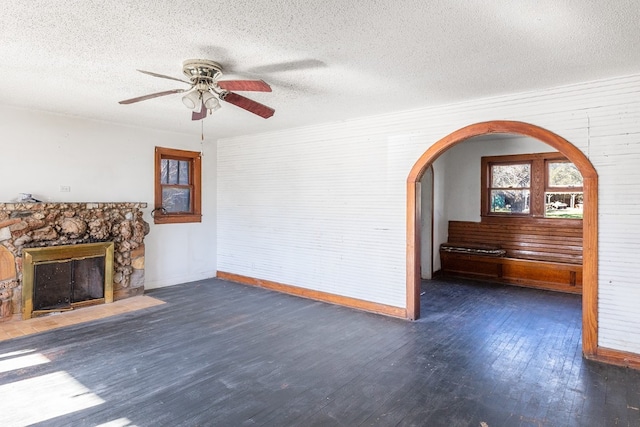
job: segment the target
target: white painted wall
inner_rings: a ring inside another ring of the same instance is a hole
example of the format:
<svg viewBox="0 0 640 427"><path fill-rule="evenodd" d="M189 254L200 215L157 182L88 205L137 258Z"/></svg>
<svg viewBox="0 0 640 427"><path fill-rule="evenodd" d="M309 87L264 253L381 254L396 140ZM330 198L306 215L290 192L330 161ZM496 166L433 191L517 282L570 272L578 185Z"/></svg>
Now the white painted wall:
<svg viewBox="0 0 640 427"><path fill-rule="evenodd" d="M204 143L203 172L203 222L199 224L172 224L154 225L150 213L153 206L154 188L154 146L160 146L200 151L200 138L189 135L154 131L31 111L0 107L0 133L2 140L0 151L0 202L13 202L21 191L31 193L40 200L58 202L103 202L114 201L147 202L150 206L144 213L145 220L150 223L151 230L145 241L145 287L149 289L216 276L216 212L215 179L216 154L215 143ZM71 192L60 192L60 186L70 186Z"/></svg>
<svg viewBox="0 0 640 427"><path fill-rule="evenodd" d="M640 95L640 75L474 101L261 135L220 140L218 147L218 270L404 307L405 302L406 178L414 162L434 142L463 126L487 120L518 120L535 124L555 132L570 141L590 158L600 176L599 201L600 236L599 269L599 345L640 354L640 264L636 260L640 247ZM440 168L434 167L437 181ZM470 215L478 215L476 206Z"/></svg>

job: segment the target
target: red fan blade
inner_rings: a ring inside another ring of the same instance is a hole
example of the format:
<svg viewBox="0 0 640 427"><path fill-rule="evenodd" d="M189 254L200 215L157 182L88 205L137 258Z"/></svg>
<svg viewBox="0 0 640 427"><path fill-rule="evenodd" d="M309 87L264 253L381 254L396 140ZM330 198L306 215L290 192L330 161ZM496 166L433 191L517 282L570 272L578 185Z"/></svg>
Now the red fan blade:
<svg viewBox="0 0 640 427"><path fill-rule="evenodd" d="M207 117L207 110L203 102L201 105L201 109L200 112L192 112L192 120L201 120Z"/></svg>
<svg viewBox="0 0 640 427"><path fill-rule="evenodd" d="M184 80L165 75L138 69L139 72L150 75L156 77L168 79L177 81L189 84L191 85L193 83Z"/></svg>
<svg viewBox="0 0 640 427"><path fill-rule="evenodd" d="M217 82L220 88L229 91L252 91L267 92L271 92L271 87L265 82L261 80L225 80L223 81L219 81Z"/></svg>
<svg viewBox="0 0 640 427"><path fill-rule="evenodd" d="M250 112L260 116L266 119L270 117L274 114L275 110L262 104L232 92L229 92L222 98L223 100L246 110Z"/></svg>
<svg viewBox="0 0 640 427"><path fill-rule="evenodd" d="M142 96L135 98L130 99L121 101L118 102L121 104L130 104L138 102L145 100L159 97L172 94L185 92L187 90L181 89L174 89L176 90L172 90L155 93Z"/></svg>

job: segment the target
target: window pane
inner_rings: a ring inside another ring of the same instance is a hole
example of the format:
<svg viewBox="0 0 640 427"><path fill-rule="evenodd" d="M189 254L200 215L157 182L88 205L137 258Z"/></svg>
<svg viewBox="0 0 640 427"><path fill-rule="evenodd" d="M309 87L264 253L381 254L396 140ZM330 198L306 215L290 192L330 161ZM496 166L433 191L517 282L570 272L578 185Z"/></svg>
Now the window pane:
<svg viewBox="0 0 640 427"><path fill-rule="evenodd" d="M549 162L548 167L549 187L581 187L583 184L583 179L577 168L573 163L565 162Z"/></svg>
<svg viewBox="0 0 640 427"><path fill-rule="evenodd" d="M497 213L501 213L520 214L529 213L530 207L530 194L529 190L491 190L491 201L490 212Z"/></svg>
<svg viewBox="0 0 640 427"><path fill-rule="evenodd" d="M178 172L179 168L178 167L179 161L177 160L169 159L168 162L168 179L167 184L177 184L178 182Z"/></svg>
<svg viewBox="0 0 640 427"><path fill-rule="evenodd" d="M492 165L491 172L492 183L491 187L496 188L529 188L531 180L531 168L530 164L510 164L506 165Z"/></svg>
<svg viewBox="0 0 640 427"><path fill-rule="evenodd" d="M182 160L184 161L179 161L178 178L177 183L183 185L188 185L189 183L189 163L190 162Z"/></svg>
<svg viewBox="0 0 640 427"><path fill-rule="evenodd" d="M168 174L169 160L165 159L161 159L161 183L164 184L168 184Z"/></svg>
<svg viewBox="0 0 640 427"><path fill-rule="evenodd" d="M168 213L187 212L191 212L190 204L191 190L188 188L184 188L162 187L162 205Z"/></svg>
<svg viewBox="0 0 640 427"><path fill-rule="evenodd" d="M558 218L570 218L581 219L583 216L583 192L567 193L546 192L545 195L545 217Z"/></svg>
<svg viewBox="0 0 640 427"><path fill-rule="evenodd" d="M162 159L161 164L161 184L178 185L190 185L189 170L189 161L185 160L166 159Z"/></svg>

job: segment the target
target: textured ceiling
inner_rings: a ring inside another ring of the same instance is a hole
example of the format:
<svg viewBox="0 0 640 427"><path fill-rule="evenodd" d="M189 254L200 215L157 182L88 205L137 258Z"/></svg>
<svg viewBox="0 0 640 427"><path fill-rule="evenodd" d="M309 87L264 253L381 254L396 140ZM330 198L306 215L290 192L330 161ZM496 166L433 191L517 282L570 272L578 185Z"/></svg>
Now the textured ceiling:
<svg viewBox="0 0 640 427"><path fill-rule="evenodd" d="M219 62L226 68L225 78L262 78L272 85L273 93L241 93L276 109L274 117L265 120L227 103L202 123L208 138L262 132L483 97L640 72L640 4L635 0L541 0L525 2L490 0L373 0L363 1L327 0L197 0L184 1L4 0L0 24L0 104L54 112L125 124L199 134L201 122L193 122L177 94L124 106L117 101L155 92L184 87L181 83L136 72L141 69L181 78L182 60L201 57Z"/></svg>

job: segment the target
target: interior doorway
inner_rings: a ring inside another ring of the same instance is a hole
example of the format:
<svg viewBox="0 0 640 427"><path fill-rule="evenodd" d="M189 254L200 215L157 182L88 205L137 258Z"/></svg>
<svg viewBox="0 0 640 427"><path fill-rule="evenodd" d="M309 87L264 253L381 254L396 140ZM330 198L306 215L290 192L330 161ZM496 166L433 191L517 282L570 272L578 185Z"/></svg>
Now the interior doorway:
<svg viewBox="0 0 640 427"><path fill-rule="evenodd" d="M421 251L420 262L420 275L421 279L427 280L432 278L434 269L433 257L434 225L434 199L433 194L434 178L433 167L429 166L420 180L420 194L418 198L420 201L420 211L421 247L430 249Z"/></svg>
<svg viewBox="0 0 640 427"><path fill-rule="evenodd" d="M569 142L555 133L531 124L512 121L492 121L470 125L456 131L433 144L415 163L407 179L407 270L406 274L407 318L418 319L420 315L420 288L422 256L421 246L424 242L422 230L424 226L421 214L423 208L421 195L422 181L425 173L437 158L450 148L473 137L491 134L511 134L534 138L552 147L564 155L578 168L583 178L584 203L583 218L583 283L582 314L582 343L584 356L595 356L597 352L597 313L598 275L597 264L598 258L597 225L597 172L585 154Z"/></svg>

